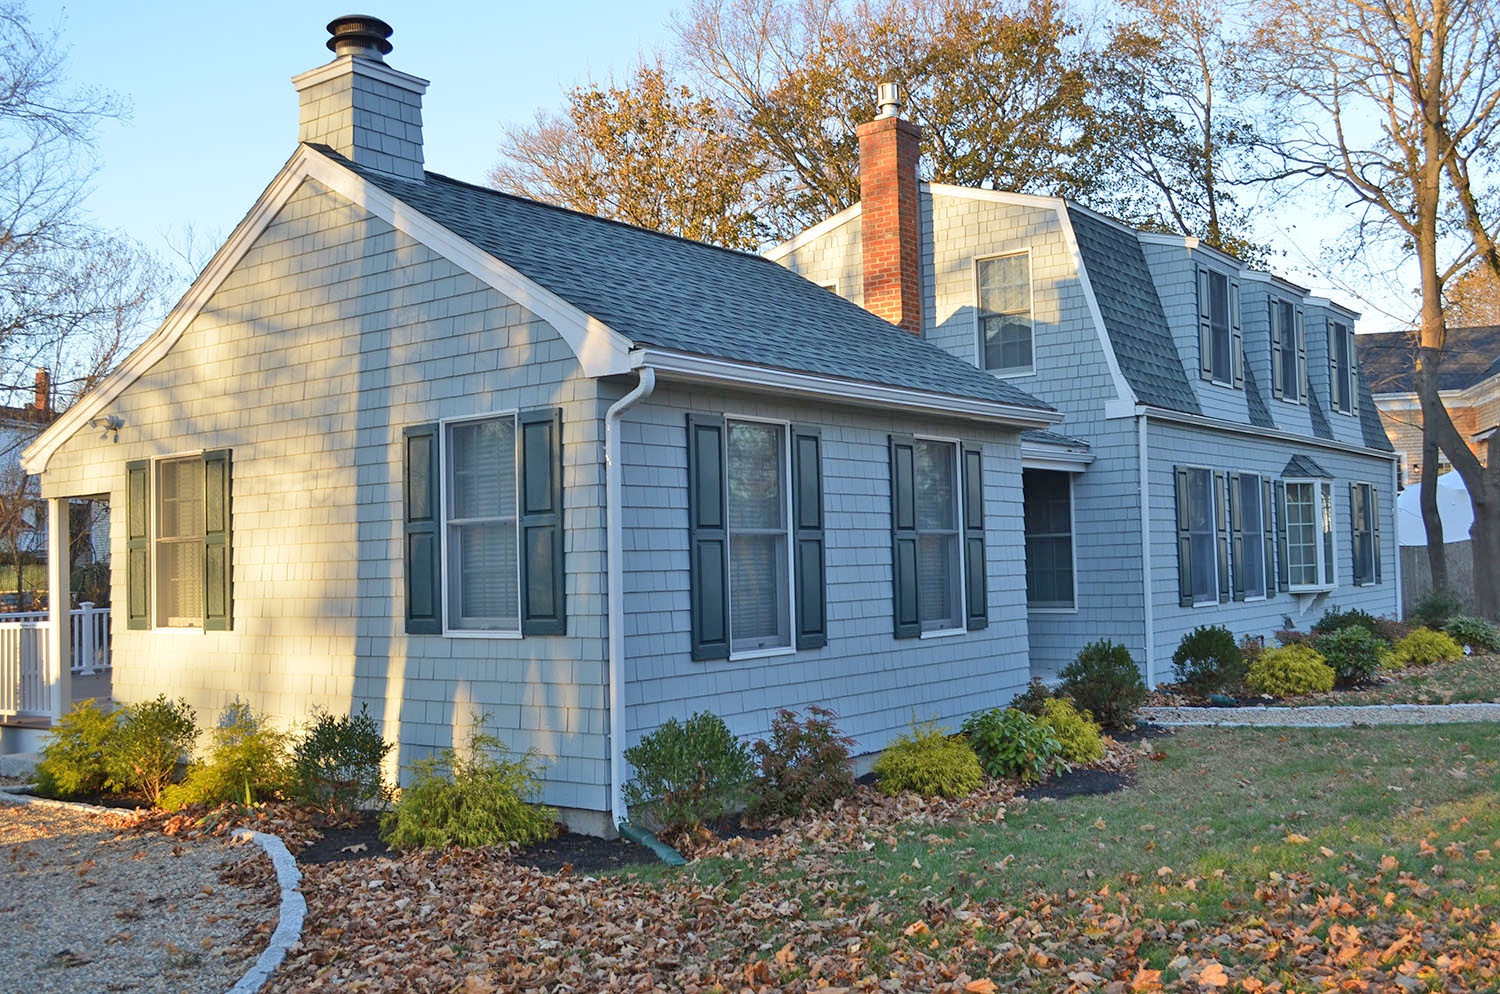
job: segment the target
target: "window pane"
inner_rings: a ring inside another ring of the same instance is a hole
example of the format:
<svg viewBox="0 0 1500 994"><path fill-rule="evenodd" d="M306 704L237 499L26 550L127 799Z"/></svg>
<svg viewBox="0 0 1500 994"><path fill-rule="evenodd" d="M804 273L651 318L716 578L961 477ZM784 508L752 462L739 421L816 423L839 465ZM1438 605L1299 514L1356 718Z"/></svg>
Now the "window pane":
<svg viewBox="0 0 1500 994"><path fill-rule="evenodd" d="M204 570L204 462L200 457L163 462L158 465L158 499L156 555L158 611L157 624L164 627L195 627L203 624Z"/></svg>
<svg viewBox="0 0 1500 994"><path fill-rule="evenodd" d="M789 645L789 603L787 579L786 538L784 534L735 534L731 540L730 563L732 648L740 651Z"/></svg>
<svg viewBox="0 0 1500 994"><path fill-rule="evenodd" d="M918 612L923 631L943 630L962 627L957 615L957 535L919 535L917 549Z"/></svg>
<svg viewBox="0 0 1500 994"><path fill-rule="evenodd" d="M918 440L915 446L916 522L918 530L937 529L956 529L955 448L951 443L934 442Z"/></svg>
<svg viewBox="0 0 1500 994"><path fill-rule="evenodd" d="M1287 548L1289 581L1293 585L1314 585L1318 583L1317 513L1313 483L1286 483Z"/></svg>
<svg viewBox="0 0 1500 994"><path fill-rule="evenodd" d="M1023 470L1023 499L1025 531L1028 602L1035 606L1072 606L1074 602L1069 475L1060 471Z"/></svg>
<svg viewBox="0 0 1500 994"><path fill-rule="evenodd" d="M447 456L447 628L461 630L519 632L520 605L516 503L515 423L511 416L449 425L446 430Z"/></svg>
<svg viewBox="0 0 1500 994"><path fill-rule="evenodd" d="M1024 253L995 259L982 260L978 263L980 320L984 366L988 369L1005 369L1026 368L1032 366L1032 336L1033 324L1031 310L1029 260Z"/></svg>
<svg viewBox="0 0 1500 994"><path fill-rule="evenodd" d="M1239 502L1242 539L1240 555L1242 560L1239 572L1239 581L1243 586L1242 594L1247 597L1256 597L1265 595L1264 546L1264 534L1262 506L1262 485L1260 476L1242 475L1239 480L1239 493L1235 495Z"/></svg>
<svg viewBox="0 0 1500 994"><path fill-rule="evenodd" d="M201 458L160 463L160 501L158 525L158 535L162 538L201 538L203 531L203 505L204 465Z"/></svg>
<svg viewBox="0 0 1500 994"><path fill-rule="evenodd" d="M493 524L472 523L450 526L450 627L489 630L519 630L519 608L516 548L516 530L513 523Z"/></svg>
<svg viewBox="0 0 1500 994"><path fill-rule="evenodd" d="M728 488L730 646L732 653L791 646L789 548L787 502L785 428L777 425L730 421L726 425Z"/></svg>
<svg viewBox="0 0 1500 994"><path fill-rule="evenodd" d="M1328 584L1334 583L1334 541L1332 488L1330 483L1321 483L1319 487L1321 499L1321 512L1323 555L1323 583Z"/></svg>
<svg viewBox="0 0 1500 994"><path fill-rule="evenodd" d="M1227 277L1217 272L1210 272L1208 281L1209 295L1209 312L1211 335L1211 374L1214 379L1223 382L1228 382L1231 375L1230 353L1231 345L1229 286Z"/></svg>
<svg viewBox="0 0 1500 994"><path fill-rule="evenodd" d="M1282 343L1281 362L1281 371L1284 397L1290 400L1299 400L1300 376L1295 326L1295 312L1292 303L1278 302L1276 308Z"/></svg>
<svg viewBox="0 0 1500 994"><path fill-rule="evenodd" d="M786 491L783 482L782 430L779 426L737 422L728 422L729 522L731 529L747 528L762 529L784 527Z"/></svg>
<svg viewBox="0 0 1500 994"><path fill-rule="evenodd" d="M500 419L454 425L449 428L450 460L450 519L482 519L514 516L516 496L515 460L515 428L513 418Z"/></svg>

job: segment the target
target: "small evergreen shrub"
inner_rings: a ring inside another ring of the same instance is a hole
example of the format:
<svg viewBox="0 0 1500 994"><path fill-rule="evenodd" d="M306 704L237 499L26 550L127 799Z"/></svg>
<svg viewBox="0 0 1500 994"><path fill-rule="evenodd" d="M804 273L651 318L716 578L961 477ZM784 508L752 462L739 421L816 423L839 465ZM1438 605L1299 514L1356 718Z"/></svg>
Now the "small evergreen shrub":
<svg viewBox="0 0 1500 994"><path fill-rule="evenodd" d="M1400 668L1433 664L1441 662L1450 662L1463 658L1462 648L1446 633L1425 628L1418 628L1394 646L1391 661L1393 666Z"/></svg>
<svg viewBox="0 0 1500 994"><path fill-rule="evenodd" d="M853 796L856 786L850 762L850 749L855 740L841 734L834 722L836 715L831 709L811 705L801 720L794 711L779 709L771 725L771 740L757 740L750 748L759 766L751 812L757 818L772 819L791 817L805 811L827 810L838 800Z"/></svg>
<svg viewBox="0 0 1500 994"><path fill-rule="evenodd" d="M1036 718L1041 717L1045 706L1048 701L1053 700L1054 696L1040 678L1034 677L1029 682L1026 689L1014 697L1010 704L1011 708L1028 714Z"/></svg>
<svg viewBox="0 0 1500 994"><path fill-rule="evenodd" d="M1144 701L1147 691L1137 666L1126 647L1103 638L1084 647L1077 658L1061 672L1062 691L1074 700L1077 705L1091 713L1104 728L1114 730L1131 727L1136 712Z"/></svg>
<svg viewBox="0 0 1500 994"><path fill-rule="evenodd" d="M1312 627L1310 632L1315 636L1328 635L1347 627L1359 627L1384 640L1384 635L1378 619L1366 611L1358 609L1341 610L1331 606Z"/></svg>
<svg viewBox="0 0 1500 994"><path fill-rule="evenodd" d="M185 699L170 702L163 693L153 700L129 705L118 712L118 723L111 743L105 754L105 764L109 780L115 789L138 793L154 806L158 803L161 793L173 780L180 763L190 756L198 733L194 711Z"/></svg>
<svg viewBox="0 0 1500 994"><path fill-rule="evenodd" d="M267 725L263 717L256 715L249 704L235 699L221 714L215 727L211 731L210 753L201 761L192 763L183 782L169 786L161 793L160 806L172 810L194 804L234 803L249 806L268 799L287 795L291 785L287 751L288 735Z"/></svg>
<svg viewBox="0 0 1500 994"><path fill-rule="evenodd" d="M367 708L362 705L358 715L333 715L326 712L317 713L309 726L292 748L292 794L297 800L339 812L351 812L363 806L381 806L390 799L390 790L382 775L382 762L393 746L382 738Z"/></svg>
<svg viewBox="0 0 1500 994"><path fill-rule="evenodd" d="M995 708L972 714L962 723L961 732L978 758L983 771L992 777L1015 776L1025 783L1040 780L1050 773L1060 752L1060 744L1047 728L1031 715L1013 708Z"/></svg>
<svg viewBox="0 0 1500 994"><path fill-rule="evenodd" d="M1068 763L1085 764L1095 762L1102 758L1104 753L1101 727L1085 712L1079 711L1069 699L1053 698L1045 702L1039 724L1050 732L1060 745L1060 757Z"/></svg>
<svg viewBox="0 0 1500 994"><path fill-rule="evenodd" d="M1462 646L1468 646L1473 652L1483 654L1500 650L1500 629L1486 619L1467 615L1455 615L1449 619L1444 629L1446 633Z"/></svg>
<svg viewBox="0 0 1500 994"><path fill-rule="evenodd" d="M89 699L78 703L49 731L35 770L38 791L44 796L55 798L67 798L100 793L105 790L108 779L106 760L118 723L118 716L103 710L95 700Z"/></svg>
<svg viewBox="0 0 1500 994"><path fill-rule="evenodd" d="M1316 637L1314 647L1333 670L1338 684L1344 686L1358 686L1370 682L1385 662L1390 649L1382 638L1361 625L1350 625Z"/></svg>
<svg viewBox="0 0 1500 994"><path fill-rule="evenodd" d="M983 784L983 770L973 748L962 738L951 738L935 725L928 723L913 726L911 732L897 737L874 763L874 771L879 789L889 797L910 790L925 797L954 798L964 796L978 789Z"/></svg>
<svg viewBox="0 0 1500 994"><path fill-rule="evenodd" d="M1413 626L1403 621L1383 616L1376 619L1380 634L1387 644L1392 646L1411 633Z"/></svg>
<svg viewBox="0 0 1500 994"><path fill-rule="evenodd" d="M1409 615L1409 619L1414 625L1435 630L1442 630L1449 619L1464 612L1465 604L1455 593L1440 589L1429 592L1418 599Z"/></svg>
<svg viewBox="0 0 1500 994"><path fill-rule="evenodd" d="M695 833L703 824L728 816L747 800L754 769L749 751L732 734L720 717L700 711L681 724L673 717L623 753L634 770L634 778L625 785L624 796L634 818L657 833Z"/></svg>
<svg viewBox="0 0 1500 994"><path fill-rule="evenodd" d="M489 716L476 716L465 750L445 749L439 755L413 763L411 783L401 791L397 806L381 815L380 835L389 845L401 849L438 849L452 846L475 848L503 845L527 845L547 839L557 834L556 810L531 803L539 793L538 761L531 751L515 758L498 738L481 731Z"/></svg>
<svg viewBox="0 0 1500 994"><path fill-rule="evenodd" d="M1335 679L1334 670L1325 663L1321 655L1309 645L1291 645L1268 649L1250 669L1247 676L1247 685L1253 690L1279 697L1325 692L1332 689Z"/></svg>
<svg viewBox="0 0 1500 994"><path fill-rule="evenodd" d="M1205 695L1218 692L1231 692L1240 688L1246 675L1243 655L1231 632L1221 625L1198 627L1184 635L1173 655L1174 673L1178 682L1193 692Z"/></svg>

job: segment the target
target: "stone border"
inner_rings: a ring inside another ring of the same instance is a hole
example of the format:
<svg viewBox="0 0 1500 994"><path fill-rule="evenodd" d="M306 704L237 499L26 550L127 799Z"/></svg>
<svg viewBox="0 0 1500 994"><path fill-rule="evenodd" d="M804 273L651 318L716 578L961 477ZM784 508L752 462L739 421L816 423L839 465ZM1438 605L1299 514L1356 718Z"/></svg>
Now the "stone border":
<svg viewBox="0 0 1500 994"><path fill-rule="evenodd" d="M1500 722L1500 703L1472 703L1468 704L1432 705L1404 704L1359 706L1316 705L1300 706L1206 707L1143 707L1137 713L1141 720L1168 727L1346 727L1402 724L1411 725L1468 722Z"/></svg>

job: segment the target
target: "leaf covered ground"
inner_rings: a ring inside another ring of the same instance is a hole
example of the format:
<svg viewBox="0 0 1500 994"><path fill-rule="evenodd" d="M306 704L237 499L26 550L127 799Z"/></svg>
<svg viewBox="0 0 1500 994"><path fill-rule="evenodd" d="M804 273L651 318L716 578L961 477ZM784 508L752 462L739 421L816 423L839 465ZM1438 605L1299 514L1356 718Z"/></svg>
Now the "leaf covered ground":
<svg viewBox="0 0 1500 994"><path fill-rule="evenodd" d="M866 793L830 816L791 824L779 837L712 846L684 870L649 869L595 878L519 867L497 852L451 852L307 867L303 883L310 910L302 942L271 981L271 991L806 991L1492 991L1500 988L1500 740L1487 725L1344 729L1195 729L1130 747L1139 764L1135 786L1118 794L1054 801L1023 801L1002 783L965 802L933 804Z"/></svg>

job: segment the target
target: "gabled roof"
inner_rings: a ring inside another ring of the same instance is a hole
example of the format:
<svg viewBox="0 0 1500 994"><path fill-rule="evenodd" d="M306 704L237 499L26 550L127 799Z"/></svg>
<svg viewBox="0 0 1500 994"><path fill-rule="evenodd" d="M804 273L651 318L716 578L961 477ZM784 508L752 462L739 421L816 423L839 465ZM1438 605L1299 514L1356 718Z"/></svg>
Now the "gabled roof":
<svg viewBox="0 0 1500 994"><path fill-rule="evenodd" d="M1282 473L1283 478L1307 478L1332 479L1333 475L1324 470L1319 464L1309 457L1300 454L1292 456Z"/></svg>
<svg viewBox="0 0 1500 994"><path fill-rule="evenodd" d="M327 156L604 324L634 346L947 396L958 396L1035 411L1053 422L1051 406L906 332L764 257L715 247L544 204L427 172L425 182L407 181L353 164L324 149Z"/></svg>
<svg viewBox="0 0 1500 994"><path fill-rule="evenodd" d="M1439 375L1439 390L1463 390L1500 373L1500 325L1459 328L1448 328ZM1413 393L1415 389L1412 378L1415 364L1416 350L1413 332L1402 331L1359 335L1355 337L1358 359L1362 371L1375 395Z"/></svg>
<svg viewBox="0 0 1500 994"><path fill-rule="evenodd" d="M1191 414L1201 414L1199 403L1187 377L1139 241L1135 233L1068 202L1067 211L1086 270L1120 368L1140 403Z"/></svg>

